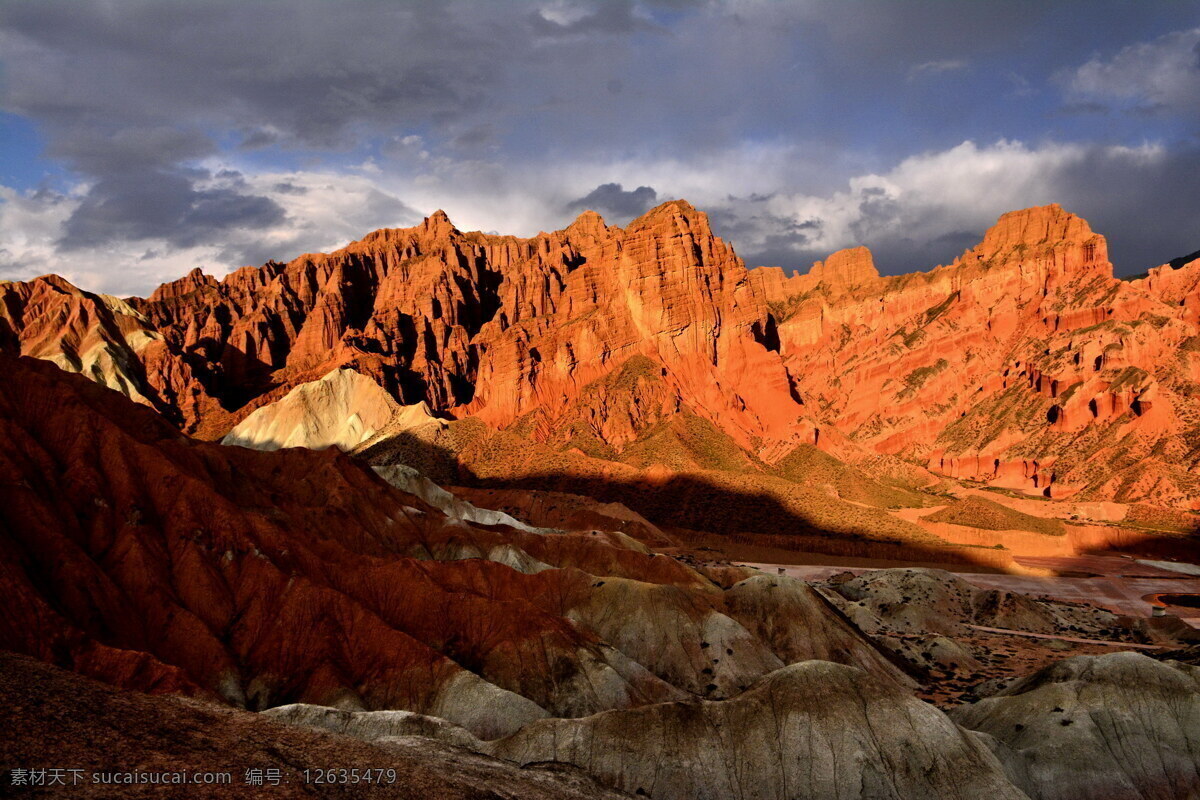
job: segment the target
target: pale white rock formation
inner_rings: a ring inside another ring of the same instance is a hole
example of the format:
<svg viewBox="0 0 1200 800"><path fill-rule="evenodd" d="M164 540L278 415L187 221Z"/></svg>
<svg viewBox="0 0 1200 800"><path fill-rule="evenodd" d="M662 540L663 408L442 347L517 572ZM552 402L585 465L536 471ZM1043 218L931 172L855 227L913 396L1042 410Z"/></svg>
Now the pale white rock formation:
<svg viewBox="0 0 1200 800"><path fill-rule="evenodd" d="M372 379L347 367L332 371L320 379L297 386L281 399L254 411L223 438L221 443L263 450L273 450L289 447L320 449L331 447L350 450L370 439L383 429L402 430L428 425L445 425L433 416L424 402L408 406L400 405Z"/></svg>
<svg viewBox="0 0 1200 800"><path fill-rule="evenodd" d="M712 607L719 603L719 590L714 589L712 605L699 600L694 594L675 586L653 584L621 578L607 577L596 583L588 594L568 610L567 617L598 634L607 642L669 684L711 699L727 698L737 694L765 675L782 667L784 663L762 642L736 621Z"/></svg>
<svg viewBox="0 0 1200 800"><path fill-rule="evenodd" d="M610 787L660 800L727 800L734 798L777 800L1028 800L1027 795L1015 787L982 739L959 728L939 710L908 695L893 684L879 682L857 668L811 660L778 670L731 700L664 703L631 710L611 711L580 719L549 719L533 722L507 738L483 744L485 752L523 765L550 761L579 766Z"/></svg>
<svg viewBox="0 0 1200 800"><path fill-rule="evenodd" d="M1196 576L1200 576L1200 565L1195 564L1166 561L1143 559L1136 559L1137 563L1184 574Z"/></svg>
<svg viewBox="0 0 1200 800"><path fill-rule="evenodd" d="M461 726L480 739L492 739L511 734L529 722L550 716L548 711L533 701L517 693L499 687L464 669L457 673L453 679L440 688L435 702L430 709L430 715L443 718Z"/></svg>
<svg viewBox="0 0 1200 800"><path fill-rule="evenodd" d="M1015 592L977 587L946 570L918 568L873 569L847 580L830 579L816 586L824 596L837 606L862 630L869 634L891 631L907 634L936 634L953 637L967 633L970 625L1010 628L1041 633L1054 633L1067 630L1095 633L1112 630L1117 624L1117 616L1105 610L1043 600Z"/></svg>
<svg viewBox="0 0 1200 800"><path fill-rule="evenodd" d="M816 659L859 666L877 677L911 688L916 683L895 665L885 652L843 615L825 598L806 582L785 576L758 575L737 583L725 592L726 605L730 615L760 640L785 664Z"/></svg>
<svg viewBox="0 0 1200 800"><path fill-rule="evenodd" d="M402 464L377 466L373 468L378 475L398 489L421 498L430 505L440 510L452 519L472 523L488 525L503 525L530 532L549 532L549 529L535 528L503 512L479 508L457 497L427 478L416 469Z"/></svg>
<svg viewBox="0 0 1200 800"><path fill-rule="evenodd" d="M263 710L262 715L286 723L335 732L368 741L375 741L391 737L420 736L475 750L481 749L481 741L465 729L444 719L401 710L349 711L314 704L296 703Z"/></svg>
<svg viewBox="0 0 1200 800"><path fill-rule="evenodd" d="M1195 800L1200 797L1200 667L1159 661L1137 652L1071 657L1020 680L995 695L951 711L951 717L961 726L983 733L1013 781L1035 800Z"/></svg>

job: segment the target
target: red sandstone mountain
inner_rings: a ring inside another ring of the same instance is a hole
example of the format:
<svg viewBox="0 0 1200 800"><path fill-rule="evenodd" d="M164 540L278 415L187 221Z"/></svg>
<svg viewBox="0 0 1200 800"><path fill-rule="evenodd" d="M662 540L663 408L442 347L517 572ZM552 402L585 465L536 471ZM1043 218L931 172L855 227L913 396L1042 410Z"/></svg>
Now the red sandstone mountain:
<svg viewBox="0 0 1200 800"><path fill-rule="evenodd" d="M674 201L619 229L587 213L566 230L527 239L458 232L441 213L414 229L380 231L335 253L241 270L219 282L196 271L140 300L93 295L53 276L0 286L0 500L0 645L126 689L193 696L185 701L127 694L0 654L0 690L26 737L0 737L0 762L25 763L63 752L85 764L149 748L144 767L259 762L298 769L324 757L410 765L397 793L607 796L609 789L654 797L957 798L1193 795L1200 770L1195 668L1111 649L1192 643L1197 634L1178 618L1144 620L1092 606L979 587L940 570L889 569L812 584L719 561L721 553L788 563L798 552L1019 568L1013 556L1110 550L1195 556L1200 262L1162 267L1135 281L1114 280L1102 237L1056 206L1010 214L952 265L909 276L881 277L864 247L833 254L802 277L746 268L691 206ZM605 788L573 773L537 772L545 764L579 766Z"/></svg>
<svg viewBox="0 0 1200 800"><path fill-rule="evenodd" d="M475 416L501 428L536 411L543 436L584 387L640 354L666 369L667 384L659 396L649 399L640 419L629 420L626 410L595 409L604 440L618 446L679 404L708 419L743 445L788 438L799 414L784 367L764 346L770 324L765 305L731 248L712 235L705 217L685 203L668 203L621 229L606 226L596 214L585 214L566 230L529 239L461 233L439 212L415 229L379 231L331 255L305 255L288 264L241 270L220 282L197 273L159 288L148 300L131 301L181 360L192 365L197 383L237 418L244 405L279 396L277 390L319 377L346 363L371 376L403 403L427 402L434 410L457 416ZM198 406L183 412L189 429L223 435L227 418Z"/></svg>
<svg viewBox="0 0 1200 800"><path fill-rule="evenodd" d="M749 536L752 545L852 554L865 538L895 558L1008 564L1005 552L981 553L979 544L1047 554L1140 543L1157 552L1197 526L1189 511L1200 507L1195 419L1200 417L1200 263L1159 268L1135 282L1114 279L1102 236L1056 205L1008 214L954 264L923 273L881 278L865 247L839 252L790 279L774 267L749 270L690 204L674 200L617 229L589 211L564 230L527 239L460 232L440 211L415 228L380 230L338 251L238 271L219 281L196 271L142 299L121 300L85 293L54 277L0 285L0 347L49 359L153 406L187 432L266 446L309 442L358 448L374 464L413 463L444 483L491 489L553 490L628 505L678 544L714 543L705 533ZM980 483L1041 499L987 492L989 515L978 516ZM357 371L380 388L345 380L328 380L339 367ZM1053 536L1030 518L1048 518L1059 526ZM448 422L414 429L430 412Z"/></svg>
<svg viewBox="0 0 1200 800"><path fill-rule="evenodd" d="M1200 452L1194 428L1200 360L1197 356L1200 260L1177 270L1162 266L1143 279L1127 282L1113 278L1104 238L1057 205L1005 214L979 245L948 266L910 276L879 277L864 249L836 255L808 275L784 279L778 269L752 272L779 315L781 350L811 414L865 446L924 462L935 473L1059 497L1149 502L1183 508L1200 509L1200 485L1195 474Z"/></svg>

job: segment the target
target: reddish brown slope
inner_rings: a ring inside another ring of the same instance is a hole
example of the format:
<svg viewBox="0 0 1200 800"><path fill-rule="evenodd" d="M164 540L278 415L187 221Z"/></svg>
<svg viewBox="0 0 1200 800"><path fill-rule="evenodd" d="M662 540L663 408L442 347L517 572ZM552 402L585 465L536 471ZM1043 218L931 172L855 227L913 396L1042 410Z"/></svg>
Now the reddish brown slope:
<svg viewBox="0 0 1200 800"><path fill-rule="evenodd" d="M123 300L80 290L58 276L49 275L26 282L0 281L0 351L50 360L67 371L78 372L156 410L177 424L222 411L193 376L188 362L164 342L162 336L147 319Z"/></svg>
<svg viewBox="0 0 1200 800"><path fill-rule="evenodd" d="M697 694L725 697L784 663L780 655L731 617L724 592L677 562L622 545L619 537L492 530L452 521L414 496L396 491L338 451L290 450L266 453L189 440L151 411L41 360L0 358L0 436L0 586L10 609L0 624L0 644L126 686L197 692L256 708L294 701L372 708L404 708L450 718L487 737L546 714L575 715ZM900 681L899 673L852 627L827 608L788 623L880 675ZM738 650L716 670L704 655L703 640ZM648 625L656 638L641 637L631 625ZM488 559L524 564L525 573Z"/></svg>
<svg viewBox="0 0 1200 800"><path fill-rule="evenodd" d="M292 450L283 458L184 440L150 412L128 407L105 390L64 378L51 364L7 361L0 416L8 446L0 460L4 476L3 506L5 594L19 611L5 617L2 644L108 679L145 686L147 670L167 688L193 684L233 702L259 707L293 699L427 710L454 717L455 694L500 705L500 716L537 714L532 702L494 690L433 648L439 649L514 686L547 702L588 706L586 697L557 697L549 665L535 666L551 652L569 662L593 662L636 702L671 693L643 671L632 670L629 683L611 670L595 638L527 604L515 603L503 613L480 596L458 596L442 584L463 580L453 573L491 571L502 581L521 578L508 568L479 561L421 565L402 556L437 536L442 526L432 511L407 511L421 502L395 493L344 456Z"/></svg>

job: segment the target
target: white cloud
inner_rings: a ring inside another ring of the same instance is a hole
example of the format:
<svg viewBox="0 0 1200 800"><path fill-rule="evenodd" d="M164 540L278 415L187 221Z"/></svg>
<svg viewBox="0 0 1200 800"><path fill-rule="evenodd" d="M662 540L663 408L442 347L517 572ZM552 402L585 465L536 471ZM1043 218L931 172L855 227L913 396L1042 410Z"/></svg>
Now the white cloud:
<svg viewBox="0 0 1200 800"><path fill-rule="evenodd" d="M1095 57L1076 69L1061 76L1068 89L1076 98L1120 101L1143 107L1163 106L1194 107L1200 104L1200 28L1171 33L1150 41L1126 46L1108 60Z"/></svg>
<svg viewBox="0 0 1200 800"><path fill-rule="evenodd" d="M956 59L926 61L910 68L908 75L910 82L924 75L936 75L949 72L961 71L968 66L966 60Z"/></svg>
<svg viewBox="0 0 1200 800"><path fill-rule="evenodd" d="M282 223L265 229L231 231L220 240L193 247L174 247L161 240L116 241L63 253L58 246L66 224L87 188L83 183L66 194L44 191L22 192L0 185L0 278L26 279L53 272L88 290L117 294L148 294L157 284L180 277L197 265L217 277L246 264L259 264L270 258L289 259L305 252L334 250L378 227L415 225L422 217L398 198L382 190L368 176L296 171L238 175L245 189L275 201L286 211ZM202 189L228 184L220 164L208 164L214 177L196 184Z"/></svg>
<svg viewBox="0 0 1200 800"><path fill-rule="evenodd" d="M304 252L333 250L379 227L412 225L437 207L445 209L460 229L493 231L524 236L565 225L574 214L568 204L606 183L654 187L660 201L681 196L712 215L716 231L732 241L753 267L764 262L803 267L835 250L864 243L876 250L883 270L925 268L958 255L1005 211L1053 202L1069 207L1079 198L1078 175L1160 169L1169 155L1161 146L1122 147L1056 143L1033 145L1004 139L984 146L968 140L950 149L910 156L889 169L833 179L819 171L822 159L802 146L784 143L740 145L700 161L646 157L606 163L548 162L515 170L491 162L438 159L382 162L379 172L253 171L233 161L202 161L212 186L233 180L243 192L270 198L285 211L281 224L252 231L236 229L213 244L175 250L160 241L120 242L61 254L55 244L86 186L68 194L22 193L0 186L0 277L23 278L54 271L90 290L142 294L198 265L217 276L248 263L290 259ZM840 185L837 191L797 191L796 186Z"/></svg>
<svg viewBox="0 0 1200 800"><path fill-rule="evenodd" d="M80 202L80 194L84 188L82 184L67 194L45 191L20 192L6 186L0 186L0 268L0 279L26 280L45 274L55 273L88 290L112 293L128 293L135 289L142 290L168 277L178 277L196 265L211 264L211 256L216 248L197 248L187 251L168 252L154 243L119 243L78 251L66 256L60 254L57 243L62 237L67 221Z"/></svg>
<svg viewBox="0 0 1200 800"><path fill-rule="evenodd" d="M736 243L741 253L767 251L780 246L779 233L790 224L800 226L794 252L821 254L864 243L903 255L917 256L940 249L928 246L941 240L947 261L972 242L968 238L982 232L1006 211L1054 202L1070 204L1066 186L1068 173L1094 160L1133 166L1155 164L1166 156L1165 149L1152 144L1136 148L1049 143L1035 148L1020 142L1002 140L984 147L968 140L951 149L908 157L886 173L857 175L840 191L822 195L778 192L757 203L740 200L721 204L724 211L742 223ZM910 269L916 266L933 266L929 263L881 265ZM803 225L816 219L820 226Z"/></svg>

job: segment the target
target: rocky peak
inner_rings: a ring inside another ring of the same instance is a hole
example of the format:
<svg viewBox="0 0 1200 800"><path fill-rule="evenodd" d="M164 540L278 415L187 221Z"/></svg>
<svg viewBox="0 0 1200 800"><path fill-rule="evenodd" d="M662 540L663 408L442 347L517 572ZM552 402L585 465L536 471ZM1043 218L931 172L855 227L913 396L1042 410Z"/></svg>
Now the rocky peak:
<svg viewBox="0 0 1200 800"><path fill-rule="evenodd" d="M815 262L809 273L816 281L835 288L849 288L861 285L879 277L871 252L868 248L861 246L837 251L824 260Z"/></svg>
<svg viewBox="0 0 1200 800"><path fill-rule="evenodd" d="M702 235L711 235L707 214L698 210L685 200L669 200L657 206L629 223L625 231L630 232L667 225L674 221L686 229Z"/></svg>
<svg viewBox="0 0 1200 800"><path fill-rule="evenodd" d="M56 274L48 274L32 279L31 284L35 287L46 287L52 290L78 296L82 295L81 291L64 278Z"/></svg>
<svg viewBox="0 0 1200 800"><path fill-rule="evenodd" d="M608 227L601 215L595 211L589 209L581 213L565 230L570 234L577 234L597 236L603 235L608 231Z"/></svg>
<svg viewBox="0 0 1200 800"><path fill-rule="evenodd" d="M1004 214L986 233L981 243L963 254L956 263L960 265L981 264L987 266L1007 264L1015 268L1036 265L1037 281L1061 279L1087 272L1112 277L1112 265L1108 262L1107 243L1103 236L1094 232L1083 218L1066 211L1056 203L1045 206L1025 209Z"/></svg>
<svg viewBox="0 0 1200 800"><path fill-rule="evenodd" d="M1042 248L1066 243L1075 244L1104 239L1093 232L1086 220L1065 210L1056 203L1006 213L987 231L981 244L975 251L991 255L998 254L1019 246Z"/></svg>
<svg viewBox="0 0 1200 800"><path fill-rule="evenodd" d="M444 211L439 209L423 221L422 226L423 232L435 238L441 238L446 237L458 230L455 227L448 216Z"/></svg>
<svg viewBox="0 0 1200 800"><path fill-rule="evenodd" d="M183 277L174 281L160 285L150 296L150 303L179 297L208 286L217 286L217 281L212 276L205 274L200 267L195 267Z"/></svg>

